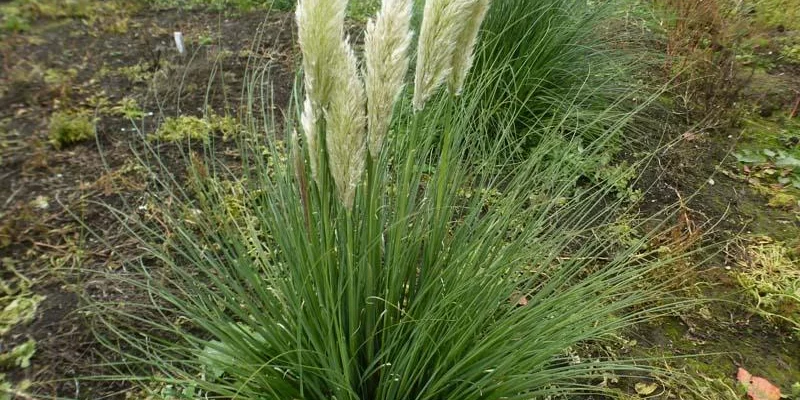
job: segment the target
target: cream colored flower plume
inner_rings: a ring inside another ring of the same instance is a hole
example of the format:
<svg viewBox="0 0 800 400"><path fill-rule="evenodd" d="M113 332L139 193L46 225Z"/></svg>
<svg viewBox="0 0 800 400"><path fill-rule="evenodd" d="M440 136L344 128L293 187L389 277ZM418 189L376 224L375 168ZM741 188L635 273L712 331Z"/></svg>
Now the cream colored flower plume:
<svg viewBox="0 0 800 400"><path fill-rule="evenodd" d="M384 0L375 20L370 20L367 24L364 49L365 67L365 85L367 100L368 130L368 149L373 158L378 158L391 122L394 106L402 91L409 63L408 50L413 36L410 30L412 0Z"/></svg>
<svg viewBox="0 0 800 400"><path fill-rule="evenodd" d="M305 99L301 119L301 124L310 159L310 165L313 179L317 180L319 150L318 143L318 123L328 105L339 71L342 38L344 33L344 19L347 0L299 0L296 11L296 21L298 28L298 39L301 51L304 76Z"/></svg>
<svg viewBox="0 0 800 400"><path fill-rule="evenodd" d="M464 51L457 47L466 21L471 17L475 0L428 0L425 5L422 22L419 35L415 82L415 90L413 103L415 110L421 110L427 100L451 73L453 67L452 62L456 51Z"/></svg>
<svg viewBox="0 0 800 400"><path fill-rule="evenodd" d="M451 94L456 95L460 95L467 75L472 66L474 55L474 49L480 27L485 17L489 7L490 0L475 0L472 6L469 18L465 23L462 31L457 40L456 50L453 54L452 64L452 70L448 80L448 84Z"/></svg>
<svg viewBox="0 0 800 400"><path fill-rule="evenodd" d="M330 64L339 54L344 31L344 20L347 0L299 0L296 12L296 21L298 28L298 40L302 55L305 90L315 108L324 107L328 102L334 85L333 81L338 74L337 65Z"/></svg>
<svg viewBox="0 0 800 400"><path fill-rule="evenodd" d="M335 182L339 198L347 209L352 208L356 189L361 179L365 164L366 156L366 140L365 136L366 120L365 112L366 102L363 85L359 75L357 59L347 41L341 41L340 54L335 63L339 64L339 73L335 89L331 94L329 106L326 115L327 132L326 141L330 172Z"/></svg>

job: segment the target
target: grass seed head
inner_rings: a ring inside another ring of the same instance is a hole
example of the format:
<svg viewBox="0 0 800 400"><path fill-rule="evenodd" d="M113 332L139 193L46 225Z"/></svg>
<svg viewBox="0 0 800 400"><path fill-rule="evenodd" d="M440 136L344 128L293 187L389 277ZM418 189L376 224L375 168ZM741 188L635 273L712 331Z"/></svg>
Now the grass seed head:
<svg viewBox="0 0 800 400"><path fill-rule="evenodd" d="M456 50L453 54L452 64L452 70L448 80L449 91L454 95L460 95L467 75L472 66L474 54L474 49L480 28L483 21L489 8L490 0L475 0L471 6L471 11L457 40Z"/></svg>
<svg viewBox="0 0 800 400"><path fill-rule="evenodd" d="M359 74L357 58L347 40L340 43L340 52L335 63L341 66L337 76L336 89L331 94L330 104L326 116L327 131L326 140L330 171L335 183L340 200L348 209L352 207L356 188L360 180L365 165L366 149L365 135L366 121L365 109L366 103L363 84Z"/></svg>
<svg viewBox="0 0 800 400"><path fill-rule="evenodd" d="M367 101L369 151L373 158L377 158L390 125L393 114L393 108L402 91L409 62L408 51L413 35L410 30L412 4L411 0L384 0L375 20L369 20L366 31L364 55L365 61L365 81Z"/></svg>
<svg viewBox="0 0 800 400"><path fill-rule="evenodd" d="M427 100L452 72L454 55L456 51L462 51L457 47L464 28L464 22L471 18L473 11L473 6L476 0L428 0L423 11L423 20L420 28L413 103L415 110L421 110Z"/></svg>
<svg viewBox="0 0 800 400"><path fill-rule="evenodd" d="M305 90L311 101L313 106L318 109L326 106L334 87L334 80L339 71L336 63L337 55L340 51L341 41L344 34L344 19L347 0L300 0L297 7L296 16L296 21L298 28L298 40L302 54Z"/></svg>

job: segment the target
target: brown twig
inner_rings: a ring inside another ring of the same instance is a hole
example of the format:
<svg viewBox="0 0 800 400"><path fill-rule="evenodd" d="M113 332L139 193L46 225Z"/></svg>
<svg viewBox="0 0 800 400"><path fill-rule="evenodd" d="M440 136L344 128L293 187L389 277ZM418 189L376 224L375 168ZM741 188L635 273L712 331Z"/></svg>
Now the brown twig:
<svg viewBox="0 0 800 400"><path fill-rule="evenodd" d="M800 106L800 93L798 93L798 95L796 99L792 110L789 115L789 117L790 119L796 117L798 113L798 109Z"/></svg>

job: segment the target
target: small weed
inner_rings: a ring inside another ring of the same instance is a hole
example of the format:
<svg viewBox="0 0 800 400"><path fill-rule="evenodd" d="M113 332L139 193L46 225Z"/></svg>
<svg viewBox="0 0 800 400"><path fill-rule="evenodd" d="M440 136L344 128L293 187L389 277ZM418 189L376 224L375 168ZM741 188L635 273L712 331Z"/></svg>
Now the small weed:
<svg viewBox="0 0 800 400"><path fill-rule="evenodd" d="M783 60L787 62L796 64L800 64L800 43L798 44L788 44L783 46L780 53Z"/></svg>
<svg viewBox="0 0 800 400"><path fill-rule="evenodd" d="M683 97L689 108L698 108L701 115L712 111L719 112L725 109L719 104L730 104L735 100L736 59L732 48L736 48L740 40L743 22L736 9L723 0L659 0L655 3L664 16L661 24L665 27L666 41L666 58L664 67L665 71L684 91Z"/></svg>
<svg viewBox="0 0 800 400"><path fill-rule="evenodd" d="M144 64L135 64L137 65L128 66L119 68L117 72L132 82L136 83L140 83L145 82L151 79L153 75L153 72L149 70L148 66Z"/></svg>
<svg viewBox="0 0 800 400"><path fill-rule="evenodd" d="M747 165L745 172L747 172L750 177L771 183L776 183L784 187L793 187L800 190L800 160L782 150L776 150L764 149L760 152L745 149L740 152L733 154L739 162Z"/></svg>
<svg viewBox="0 0 800 400"><path fill-rule="evenodd" d="M17 367L25 369L30 366L30 360L36 352L36 342L32 339L30 339L25 342L14 347L9 352L0 353L0 368L4 368L7 369Z"/></svg>
<svg viewBox="0 0 800 400"><path fill-rule="evenodd" d="M135 120L143 118L145 116L145 112L141 109L139 105L135 99L130 97L125 97L120 101L118 105L111 108L111 112L117 115L122 116L128 119Z"/></svg>
<svg viewBox="0 0 800 400"><path fill-rule="evenodd" d="M103 25L103 30L110 33L121 34L126 34L129 28L130 20L128 17L121 17L108 23Z"/></svg>
<svg viewBox="0 0 800 400"><path fill-rule="evenodd" d="M31 288L34 282L20 273L16 268L12 259L6 258L0 261L3 268L3 276L10 276L11 278L0 281L0 314L0 335L4 335L16 326L26 324L32 321L35 315L39 305L44 298L43 296L33 294Z"/></svg>
<svg viewBox="0 0 800 400"><path fill-rule="evenodd" d="M187 116L171 117L166 119L154 134L148 136L152 140L165 141L170 142L183 141L189 139L206 141L210 140L211 134L215 132L219 132L223 134L223 140L227 140L238 134L242 129L239 123L233 118L229 116L219 116L213 113L205 118L200 118L192 116Z"/></svg>
<svg viewBox="0 0 800 400"><path fill-rule="evenodd" d="M52 93L60 97L62 100L67 99L72 89L73 84L78 72L74 67L66 70L52 69L47 69L44 73L44 81Z"/></svg>
<svg viewBox="0 0 800 400"><path fill-rule="evenodd" d="M112 107L109 99L104 91L103 91L93 94L85 100L85 103L88 108L94 110L99 114L107 114L111 111Z"/></svg>
<svg viewBox="0 0 800 400"><path fill-rule="evenodd" d="M0 374L0 400L8 400L20 398L23 399L29 399L34 398L26 393L30 386L31 386L31 382L28 380L24 380L15 386L10 382L6 380L6 375L1 373Z"/></svg>
<svg viewBox="0 0 800 400"><path fill-rule="evenodd" d="M104 173L92 186L103 192L104 195L109 195L117 193L128 193L141 191L145 188L146 172L145 168L139 164L131 161L128 161L118 169Z"/></svg>
<svg viewBox="0 0 800 400"><path fill-rule="evenodd" d="M796 0L759 0L755 6L755 18L757 23L762 26L768 28L773 28L781 26L785 29L790 30L796 30L800 29L800 9Z"/></svg>
<svg viewBox="0 0 800 400"><path fill-rule="evenodd" d="M786 322L793 326L796 333L800 336L800 268L796 256L783 243L775 241L769 237L754 237L741 244L741 255L738 262L739 270L735 273L739 282L750 294L756 310L768 319Z"/></svg>
<svg viewBox="0 0 800 400"><path fill-rule="evenodd" d="M202 398L202 391L195 385L178 385L166 383L153 383L153 384L141 387L138 391L134 392L133 391L126 393L125 399L130 400L170 400L191 399Z"/></svg>
<svg viewBox="0 0 800 400"><path fill-rule="evenodd" d="M49 136L50 142L54 147L59 148L91 138L95 136L95 121L84 113L66 112L56 112L51 117L49 128Z"/></svg>
<svg viewBox="0 0 800 400"><path fill-rule="evenodd" d="M30 29L30 25L28 21L18 15L10 14L4 17L0 26L0 31L3 31L15 33L19 33L27 31Z"/></svg>
<svg viewBox="0 0 800 400"><path fill-rule="evenodd" d="M207 46L213 44L215 39L212 35L208 34L201 34L197 39L197 44L201 46Z"/></svg>
<svg viewBox="0 0 800 400"><path fill-rule="evenodd" d="M797 206L797 195L800 188L800 123L784 114L776 114L767 119L754 116L744 121L743 139L734 155L742 166L742 172L747 179L748 183L759 192L770 197L769 206L777 208L793 208Z"/></svg>
<svg viewBox="0 0 800 400"><path fill-rule="evenodd" d="M174 118L167 118L153 135L149 135L151 140L171 142L183 141L188 139L197 140L208 141L212 132L211 126L206 120L191 116L181 116Z"/></svg>

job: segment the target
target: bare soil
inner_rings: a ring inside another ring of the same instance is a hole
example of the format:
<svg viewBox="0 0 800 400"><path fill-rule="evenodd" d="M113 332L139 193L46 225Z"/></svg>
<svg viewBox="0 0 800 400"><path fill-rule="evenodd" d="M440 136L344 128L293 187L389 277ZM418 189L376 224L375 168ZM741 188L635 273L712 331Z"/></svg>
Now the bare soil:
<svg viewBox="0 0 800 400"><path fill-rule="evenodd" d="M133 156L143 146L145 138L166 117L180 115L202 116L208 109L222 116L237 111L249 63L271 64L272 95L278 104L288 104L294 73L291 15L254 13L230 17L214 12L170 10L126 16L128 27L125 32L110 32L78 20L41 21L28 33L2 37L0 57L0 135L0 259L12 259L17 270L34 281L33 292L46 296L32 323L16 327L0 341L0 349L9 349L32 338L38 345L30 367L6 372L12 382L28 379L36 383L30 392L49 397L91 399L125 397L126 384L82 380L102 372L93 366L104 359L104 349L96 343L86 314L81 311L81 295L124 301L125 294L94 279L91 270L112 270L121 266L120 255L136 256L137 249L107 205L135 216L146 202L142 172L130 167L138 163ZM96 116L96 138L58 149L48 142L49 115L58 110L84 111ZM146 115L134 123L112 110L124 98L133 98ZM163 144L164 160L179 172L183 164L175 145ZM187 54L182 56L175 50L173 31L182 31L187 41ZM68 75L69 68L77 73L62 84L48 82L47 73ZM3 279L11 278L9 271L3 271ZM228 145L219 140L221 150Z"/></svg>

